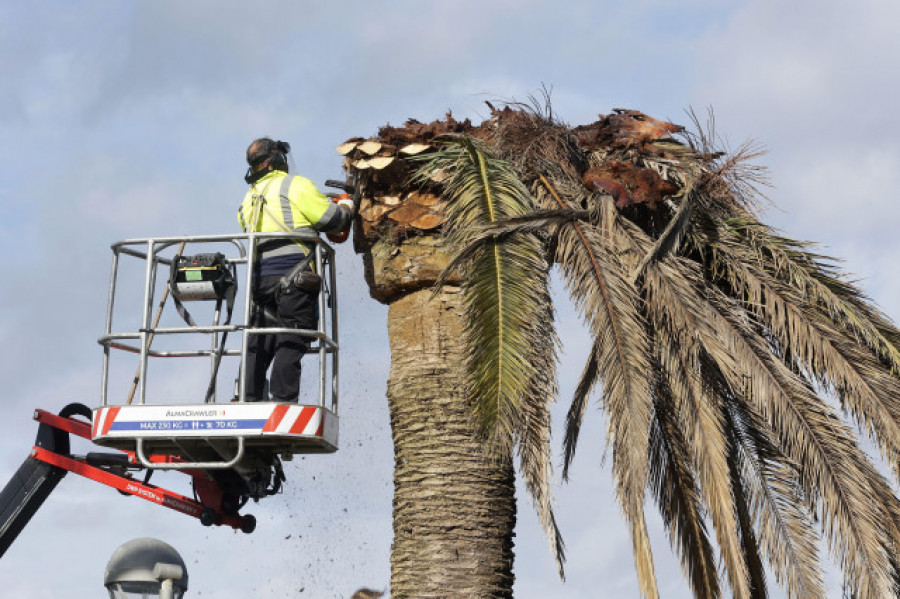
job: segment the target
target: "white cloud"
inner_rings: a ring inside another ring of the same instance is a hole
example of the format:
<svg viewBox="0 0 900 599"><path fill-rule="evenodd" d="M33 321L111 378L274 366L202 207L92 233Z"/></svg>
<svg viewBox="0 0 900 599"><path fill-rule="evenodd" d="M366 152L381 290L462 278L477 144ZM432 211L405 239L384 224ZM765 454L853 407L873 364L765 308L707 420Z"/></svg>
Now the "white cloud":
<svg viewBox="0 0 900 599"><path fill-rule="evenodd" d="M787 179L783 192L791 198L791 218L810 234L817 231L828 238L840 240L848 238L865 239L867 243L888 245L896 239L896 225L900 220L900 204L894 199L900 179L897 168L900 163L900 143L889 142L884 145L868 148L861 152L849 151L842 147L828 148L807 156L796 156L788 168L795 167L782 176Z"/></svg>
<svg viewBox="0 0 900 599"><path fill-rule="evenodd" d="M900 18L900 5L880 0L868 0L851 4L837 1L780 3L773 0L760 0L743 4L722 27L709 32L696 46L696 60L701 68L700 84L694 91L694 101L701 105L726 106L729 112L751 119L761 128L757 133L765 139L779 139L789 131L804 133L793 140L800 146L830 137L846 143L868 142L898 124L893 98L900 92L900 82L894 76L900 63L900 41L888 25Z"/></svg>

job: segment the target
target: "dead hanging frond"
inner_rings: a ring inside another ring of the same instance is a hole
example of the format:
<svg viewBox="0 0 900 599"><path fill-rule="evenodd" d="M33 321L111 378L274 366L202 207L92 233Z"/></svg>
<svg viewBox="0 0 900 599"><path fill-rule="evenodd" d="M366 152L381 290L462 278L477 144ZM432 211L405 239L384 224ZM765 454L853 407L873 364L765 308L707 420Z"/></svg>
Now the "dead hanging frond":
<svg viewBox="0 0 900 599"><path fill-rule="evenodd" d="M860 466L866 460L849 430L797 373L792 371L773 355L769 346L721 293L713 290L707 299L698 298L696 309L704 305L702 320L712 324L712 330L700 325L700 320L694 319L695 328L724 380L742 402L746 402L767 421L786 456L798 465L801 487L810 503L807 507L821 516L829 543L836 554L843 556L846 572L861 591L861 596L874 597L885 596L891 587L890 569L880 548L890 544L878 522L885 518L884 506L867 501L873 493ZM693 280L693 287L699 283L698 273L681 270L667 275L668 284L678 286Z"/></svg>
<svg viewBox="0 0 900 599"><path fill-rule="evenodd" d="M554 480L552 461L553 452L550 444L551 438L551 418L550 409L557 394L553 365L539 364L538 375L546 378L535 386L553 391L554 395L541 401L531 401L523 402L522 409L523 414L518 438L517 449L525 488L531 497L550 545L551 552L555 559L560 579L564 580L565 545L553 511L553 499L552 484ZM554 337L553 322L553 315L548 313L540 325L547 336Z"/></svg>
<svg viewBox="0 0 900 599"><path fill-rule="evenodd" d="M557 341L548 286L549 268L541 238L532 232L522 232L502 237L481 235L481 231L512 218L524 218L535 210L533 198L506 161L494 157L484 145L464 136L449 141L437 152L427 157L416 177L422 181L439 169L448 175L443 194L448 203L450 243L456 255L450 267L464 271L465 340L470 350L467 361L469 395L473 402L476 424L482 436L505 455L517 444L526 485L533 498L562 575L564 547L552 510L549 407L555 399Z"/></svg>
<svg viewBox="0 0 900 599"><path fill-rule="evenodd" d="M760 551L770 566L775 578L792 599L824 596L824 587L818 553L820 537L811 517L803 508L803 493L796 464L789 460L778 448L765 421L746 404L728 400L723 413L728 423L733 460L740 485L748 497L748 509Z"/></svg>
<svg viewBox="0 0 900 599"><path fill-rule="evenodd" d="M710 287L700 268L685 257L669 257L649 267L644 285L653 285L654 292L644 296L645 304L652 313L659 311L650 324L660 330L660 337L679 331L704 351L737 400L758 411L772 430L787 459L799 465L796 471L803 474L798 483L804 495L812 494L806 508L825 520L829 540L834 551L845 556L848 576L865 596L876 596L887 589L890 568L879 555L877 547L891 544L871 523L880 520L879 510L890 510L896 499L874 506L861 504L866 488L874 488L875 482L865 483L865 458L852 441L849 432L798 376L779 364L769 345L741 314L740 302L726 299L716 287ZM651 242L638 227L624 226L622 239L643 248ZM815 589L815 577L805 576L804 589Z"/></svg>
<svg viewBox="0 0 900 599"><path fill-rule="evenodd" d="M703 244L710 249L710 270L734 295L744 298L749 313L764 326L771 339L776 343L785 361L798 368L824 389L831 389L846 410L880 450L886 461L900 477L900 379L893 374L896 364L889 341L879 335L877 326L860 313L854 315L854 326L848 326L828 308L837 300L823 301L819 294L809 292L818 289L818 282L829 278L826 268L817 268L822 258L804 254L795 276L805 276L806 284L797 285L797 280L786 280L781 270L771 260L773 245L765 252L736 231L745 231L746 224L735 230L735 220L718 227ZM793 252L803 252L800 248L784 239L767 234L759 224L750 227L758 237L786 247L794 245ZM846 282L838 286L836 281L833 287L852 293Z"/></svg>
<svg viewBox="0 0 900 599"><path fill-rule="evenodd" d="M574 451L588 395L606 373L602 367L615 366L617 372L612 389L622 391L617 385L623 385L626 391L633 385L638 397L649 402L649 386L640 369L649 368L643 322L636 305L637 297L632 286L626 280L624 267L615 255L611 238L603 233L603 225L595 221L574 221L561 225L557 233L557 251L555 262L559 264L566 284L576 306L592 328L595 341L579 382L568 419L565 444L564 477ZM563 198L552 183L542 174L537 178L562 211L580 212L577 207L588 203L582 199ZM592 211L592 219L602 218L600 211Z"/></svg>
<svg viewBox="0 0 900 599"><path fill-rule="evenodd" d="M645 304L655 335L658 362L664 374L663 382L671 400L671 407L679 416L698 475L701 496L717 538L724 566L735 597L751 597L750 576L743 554L734 494L729 482L728 444L722 412L722 398L715 392L708 370L703 367L706 361L702 345L697 343L690 310L682 306L685 296L675 294L670 286L663 284L658 275L663 265L655 264L650 267L644 284Z"/></svg>
<svg viewBox="0 0 900 599"><path fill-rule="evenodd" d="M799 464L803 477L800 482L805 493L815 492L821 501L821 512L831 533L830 540L848 554L848 564L853 564L853 578L869 581L878 589L885 590L886 580L878 577L885 572L876 548L884 541L874 523L878 520L878 509L864 503L864 486L856 464L858 449L849 442L850 436L833 415L821 413L822 408L813 405L813 395L803 383L771 357L749 328L742 326L726 303L718 300L711 304L697 296L692 305L686 306L690 312L683 312L675 305L659 302L654 304L664 312L664 318L677 322L681 313L690 318L682 324L696 334L729 388L735 390L741 401L749 401L778 435L778 443L784 447L788 457ZM689 286L678 292L686 284L696 289L697 275L681 269L663 275L668 269L655 267L648 270L648 280L664 287L671 287L675 295L683 297ZM866 564L873 566L873 579L868 578Z"/></svg>
<svg viewBox="0 0 900 599"><path fill-rule="evenodd" d="M646 325L639 309L639 297L627 278L627 269L620 259L614 236L609 234L609 228L614 227L615 209L610 203L599 215L603 219L596 225L589 222L574 222L558 228L555 262L559 264L564 282L574 303L590 328L594 343L574 400L566 433L567 457L573 452L588 393L595 387L602 386L601 402L609 419L610 441L613 451L613 470L616 481L617 495L631 529L634 556L643 593L648 597L658 596L654 565L644 514L644 505L649 473L649 438L653 409L648 372L652 371ZM541 175L538 179L561 204L561 209L572 209L587 203L586 198L563 199L548 180Z"/></svg>
<svg viewBox="0 0 900 599"><path fill-rule="evenodd" d="M900 332L871 302L862 291L844 278L835 266L836 260L810 250L810 245L787 238L745 214L721 223L724 230L737 236L736 243L752 255L743 257L765 265L766 270L784 284L795 290L833 326L845 331L872 352L883 365L888 367L891 376L900 380ZM700 242L715 247L711 240L701 239Z"/></svg>
<svg viewBox="0 0 900 599"><path fill-rule="evenodd" d="M650 440L650 485L669 537L670 543L681 561L683 571L696 597L715 599L721 596L715 553L707 532L700 486L695 473L693 449L678 404L665 381L660 381L655 393L654 418Z"/></svg>

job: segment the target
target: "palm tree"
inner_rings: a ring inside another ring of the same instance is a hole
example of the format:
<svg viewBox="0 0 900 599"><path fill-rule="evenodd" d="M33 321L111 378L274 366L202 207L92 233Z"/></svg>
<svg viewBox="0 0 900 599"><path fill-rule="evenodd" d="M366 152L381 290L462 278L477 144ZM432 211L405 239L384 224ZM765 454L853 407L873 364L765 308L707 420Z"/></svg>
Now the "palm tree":
<svg viewBox="0 0 900 599"><path fill-rule="evenodd" d="M595 340L570 407L565 436L565 477L591 393L597 388L607 423L617 495L632 534L634 559L643 595L658 597L644 508L648 493L654 499L696 597L720 597L726 584L735 597L766 597L765 563L790 597L823 597L818 547L823 537L843 571L847 588L859 599L897 595L900 506L888 480L859 445L863 437L875 444L896 482L900 468L900 332L823 256L767 227L756 217L763 173L749 162L759 154L749 145L730 155L714 150L714 131L690 133L637 112L619 110L588 126L570 128L556 120L547 105L507 106L477 127L453 120L381 129L377 140L354 140L339 148L365 191L356 248L365 253L373 295L391 303L392 370L389 391L397 462L392 590L398 596L443 594L420 585L470 550L497 575L483 586L465 589L450 574L438 581L457 594L509 596L505 551L480 554L485 538L509 534L498 544L511 549L512 496L503 491L511 482L510 456L517 452L525 480L560 564L564 555L550 505L549 405L555 400L556 343L547 275L555 264ZM497 510L496 526L474 541L457 535L454 519L466 509L445 499L470 484L446 468L464 455L494 474L504 498L487 510ZM406 542L430 544L404 521L427 519L457 546L423 564L411 562ZM469 447L450 439L444 413L431 406L440 399L452 405L459 434L473 442ZM397 339L427 325L450 334L432 336L433 343L397 344ZM431 486L429 503L406 493ZM412 480L401 480L403 470L415 470ZM420 587L400 586L405 577Z"/></svg>
<svg viewBox="0 0 900 599"><path fill-rule="evenodd" d="M474 426L466 372L465 311L459 277L450 275L437 293L431 288L449 264L450 252L447 238L435 229L446 221L446 203L433 194L422 192L409 180L413 170L403 161L376 155L386 146L379 141L352 140L338 149L355 159L347 163L364 193L354 235L355 248L364 255L366 277L373 297L389 305L388 325L391 350L391 367L387 391L395 451L394 536L392 547L391 597L512 597L513 536L516 512L515 477L510 454L487 444ZM520 453L534 495L541 498L550 531L556 528L549 516L549 413L547 402L538 402L533 418L547 421L532 428L546 438L531 439ZM403 144L409 155L415 150L415 144ZM561 558L562 545L553 548ZM412 185L411 194L401 190Z"/></svg>

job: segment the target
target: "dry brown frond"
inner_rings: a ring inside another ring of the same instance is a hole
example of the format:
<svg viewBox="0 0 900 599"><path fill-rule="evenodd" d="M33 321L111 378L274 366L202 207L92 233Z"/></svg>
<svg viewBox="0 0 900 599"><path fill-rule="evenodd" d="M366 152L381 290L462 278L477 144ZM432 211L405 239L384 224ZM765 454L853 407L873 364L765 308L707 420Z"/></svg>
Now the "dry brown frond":
<svg viewBox="0 0 900 599"><path fill-rule="evenodd" d="M876 443L896 474L900 476L900 380L875 355L859 344L857 335L836 323L818 302L806 295L804 287L790 286L776 276L776 268L759 264L757 252L726 228L720 228L714 240L704 242L713 249L712 269L720 273L735 295L742 297L750 310L773 337L787 360L797 364L825 388L834 390L844 406L858 421Z"/></svg>
<svg viewBox="0 0 900 599"><path fill-rule="evenodd" d="M727 144L717 135L715 118L711 109L707 113L706 123L701 123L700 119L693 109L688 109L688 114L693 126L693 131L687 131L682 134L704 164L704 174L698 182L698 187L704 194L729 203L735 202L753 214L757 213L762 203L771 203L762 189L770 186L767 168L754 162L766 154L766 150L754 140L749 140L743 143L734 150L729 150Z"/></svg>
<svg viewBox="0 0 900 599"><path fill-rule="evenodd" d="M625 277L626 271L618 259L609 238L603 234L603 225L595 226L589 223L575 223L558 230L556 261L560 266L566 286L592 331L595 340L594 353L587 362L597 364L596 372L586 368L586 373L600 373L596 380L579 382L579 388L588 392L599 380L603 383L602 402L609 419L614 472L619 500L632 531L633 548L642 591L650 598L658 595L649 539L644 518L643 507L648 471L648 444L652 407L649 384L646 375L650 368L646 329L636 303L637 295ZM571 429L566 432L570 441L578 432ZM575 208L579 203L570 203L562 208ZM552 186L544 179L545 186L552 190Z"/></svg>
<svg viewBox="0 0 900 599"><path fill-rule="evenodd" d="M835 261L831 258L810 252L806 249L809 245L789 239L777 234L767 227L743 214L726 222L727 227L740 237L740 241L746 249L755 253L755 260L766 265L772 273L786 284L796 289L807 297L809 303L818 306L822 314L827 316L838 326L847 330L863 344L875 352L879 359L889 366L894 376L900 376L900 331L851 283L841 278L832 265Z"/></svg>
<svg viewBox="0 0 900 599"><path fill-rule="evenodd" d="M715 599L720 596L717 570L713 550L708 537L704 520L704 513L693 464L693 452L685 435L686 429L684 419L678 412L678 401L664 381L660 381L654 404L654 417L650 443L650 485L654 492L661 515L669 533L670 542L681 560L682 568L696 597Z"/></svg>
<svg viewBox="0 0 900 599"><path fill-rule="evenodd" d="M555 119L548 101L543 107L534 100L532 104L512 103L494 112L489 122L491 144L498 149L499 155L514 167L526 183L535 177L534 173L545 173L553 169L576 180L587 167L587 160L570 128Z"/></svg>
<svg viewBox="0 0 900 599"><path fill-rule="evenodd" d="M819 536L810 516L803 511L803 494L796 465L780 452L773 441L767 423L755 413L749 404L732 400L726 402L725 414L730 423L731 440L737 453L735 457L742 483L750 498L750 514L756 524L758 542L772 569L775 577L792 599L824 596L824 589L817 551Z"/></svg>
<svg viewBox="0 0 900 599"><path fill-rule="evenodd" d="M717 335L703 340L728 384L756 409L769 424L786 454L799 464L800 480L806 496L819 511L832 549L843 559L846 572L863 597L885 596L891 588L890 569L881 548L886 544L885 534L879 523L884 518L883 507L870 502L871 491L858 465L867 460L842 422L792 371L771 356L768 348L727 308L727 301L721 298L708 305L706 318L716 323ZM688 273L684 271L672 278L673 282Z"/></svg>
<svg viewBox="0 0 900 599"><path fill-rule="evenodd" d="M736 597L750 597L749 575L743 555L729 473L728 450L721 410L721 400L704 386L699 376L702 357L699 352L703 348L696 341L697 327L705 324L697 322L689 310L679 309L686 300L683 289L678 293L661 277L658 268L650 268L645 278L645 305L659 338L660 362L669 381L678 410L684 414L683 420L702 486L703 496L715 530L733 592ZM696 294L698 290L691 290L691 295Z"/></svg>

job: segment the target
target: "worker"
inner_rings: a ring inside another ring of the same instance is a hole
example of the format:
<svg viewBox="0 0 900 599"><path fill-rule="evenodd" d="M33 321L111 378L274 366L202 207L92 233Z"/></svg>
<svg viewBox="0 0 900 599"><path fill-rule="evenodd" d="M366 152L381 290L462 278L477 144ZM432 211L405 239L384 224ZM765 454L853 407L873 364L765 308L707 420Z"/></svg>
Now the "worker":
<svg viewBox="0 0 900 599"><path fill-rule="evenodd" d="M238 211L238 219L243 232L312 232L338 233L348 230L352 222L353 202L346 198L336 203L320 192L308 178L289 175L287 158L290 148L289 143L261 137L250 144L246 153L248 168L245 180L250 186ZM268 239L260 242L257 251L253 287L254 309L253 326L316 330L318 326L318 278L313 272L315 244L289 239ZM247 344L245 401L266 401L265 386L267 369L272 367L268 390L274 401L298 402L302 358L310 346L310 338L296 335L275 334L271 335L250 335Z"/></svg>

